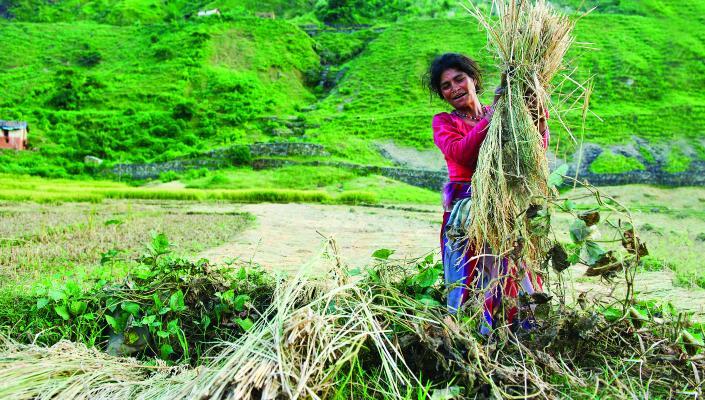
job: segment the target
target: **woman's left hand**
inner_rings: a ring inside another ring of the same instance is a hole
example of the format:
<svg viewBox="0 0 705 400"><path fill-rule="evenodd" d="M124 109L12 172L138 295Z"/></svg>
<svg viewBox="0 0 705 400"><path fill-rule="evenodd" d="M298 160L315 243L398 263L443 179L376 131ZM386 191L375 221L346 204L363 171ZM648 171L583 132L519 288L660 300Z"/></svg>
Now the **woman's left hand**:
<svg viewBox="0 0 705 400"><path fill-rule="evenodd" d="M546 110L542 102L538 98L535 92L531 90L528 90L525 96L525 101L533 120L539 131L541 133L545 132L547 126L546 123L546 119L547 115Z"/></svg>
<svg viewBox="0 0 705 400"><path fill-rule="evenodd" d="M495 90L494 94L494 98L492 106L494 106L498 101L506 92L506 87L502 86L498 86Z"/></svg>

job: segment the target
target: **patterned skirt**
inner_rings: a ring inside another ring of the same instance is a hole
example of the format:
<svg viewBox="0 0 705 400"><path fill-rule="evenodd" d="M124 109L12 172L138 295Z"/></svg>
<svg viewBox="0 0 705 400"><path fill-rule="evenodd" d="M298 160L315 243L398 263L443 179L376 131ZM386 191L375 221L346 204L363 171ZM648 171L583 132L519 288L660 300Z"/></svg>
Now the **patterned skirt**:
<svg viewBox="0 0 705 400"><path fill-rule="evenodd" d="M530 273L524 272L519 280L517 266L507 258L496 257L486 244L481 251L467 246L463 228L469 220L469 210L471 198L471 183L457 182L449 182L443 189L444 216L440 235L441 241L441 251L444 267L445 282L448 289L447 305L449 312L456 313L470 296L478 296L483 303L483 316L480 326L480 334L489 335L499 317L504 313L504 322L515 328L531 329L531 318L517 319L519 298L522 293L529 295L542 290L540 277L536 276L534 281ZM521 270L526 271L525 266L521 265Z"/></svg>

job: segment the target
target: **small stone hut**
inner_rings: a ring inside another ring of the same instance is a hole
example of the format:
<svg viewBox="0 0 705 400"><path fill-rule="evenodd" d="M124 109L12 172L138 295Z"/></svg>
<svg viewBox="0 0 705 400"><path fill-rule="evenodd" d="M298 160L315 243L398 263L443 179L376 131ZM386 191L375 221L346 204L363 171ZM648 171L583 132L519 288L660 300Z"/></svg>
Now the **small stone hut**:
<svg viewBox="0 0 705 400"><path fill-rule="evenodd" d="M29 129L26 121L12 121L0 120L0 149L6 149L23 150L27 149L28 145L27 137L29 132Z"/></svg>

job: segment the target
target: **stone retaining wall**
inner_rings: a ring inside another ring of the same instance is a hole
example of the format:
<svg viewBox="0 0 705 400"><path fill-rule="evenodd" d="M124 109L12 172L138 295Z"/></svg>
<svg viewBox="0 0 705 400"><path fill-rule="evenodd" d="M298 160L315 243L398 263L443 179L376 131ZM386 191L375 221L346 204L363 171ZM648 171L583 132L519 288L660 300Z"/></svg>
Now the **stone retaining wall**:
<svg viewBox="0 0 705 400"><path fill-rule="evenodd" d="M416 186L432 190L439 190L447 180L447 171L442 171L372 166L338 162L312 161L297 162L292 160L266 159L253 160L253 169L265 169L278 168L290 165L327 166L356 170L366 174L378 174ZM587 180L591 185L602 186L633 184L651 184L667 186L705 186L705 162L693 161L688 171L680 173L669 173L658 170L634 171L617 174L594 174L585 167L581 168L581 173L577 176L581 180ZM569 164L568 176L575 176L575 167Z"/></svg>
<svg viewBox="0 0 705 400"><path fill-rule="evenodd" d="M363 165L343 162L313 161L302 161L266 158L274 156L287 157L287 156L320 157L329 155L322 145L307 143L256 143L248 147L251 154L255 158L252 162L253 169L265 169L278 168L289 165L326 166L355 170L363 174L378 174L419 187L438 191L447 180L447 172L430 170ZM583 151L583 155L578 177L582 180L587 180L590 184L598 186L634 184L651 184L667 186L705 186L705 161L692 161L687 172L670 173L663 170L660 164L647 165L646 169L615 174L595 174L590 171L589 166L603 150L597 145L585 145ZM191 159L182 159L160 163L138 164L116 164L107 172L121 177L126 176L135 179L155 179L166 171L182 172L200 168L215 169L226 168L235 164L231 157L234 148L217 149L202 153ZM576 171L575 165L569 165L568 176L574 176ZM559 166L562 162L559 159L555 164Z"/></svg>
<svg viewBox="0 0 705 400"><path fill-rule="evenodd" d="M310 157L315 156L329 156L330 154L326 151L324 146L318 144L306 143L294 143L283 142L279 143L256 143L250 146L251 154L256 157L269 156L306 156Z"/></svg>
<svg viewBox="0 0 705 400"><path fill-rule="evenodd" d="M241 155L243 146L234 146L227 148L215 149L194 155L193 158L184 158L166 162L139 164L117 164L105 172L122 177L130 177L134 179L155 179L165 172L172 171L181 173L193 169L207 168L212 170L242 164ZM323 145L307 143L293 143L283 142L281 143L256 143L247 147L252 157L273 156L300 156L304 157L321 156L329 156ZM234 161L233 154L238 154L238 159Z"/></svg>
<svg viewBox="0 0 705 400"><path fill-rule="evenodd" d="M612 151L617 153L636 158L644 164L645 169L618 173L603 173L599 174L593 173L590 169L591 164L606 150L597 144L584 144L578 176L582 180L586 180L591 184L597 186L603 186L633 184L649 184L667 186L705 186L705 162L700 160L692 159L687 171L673 173L665 171L666 157L656 151L654 155L656 162L649 163L641 156L633 151L629 152L625 151L623 146L613 146ZM573 164L569 164L568 176L575 176L577 167ZM646 146L644 142L635 137L637 145ZM655 149L650 148L651 152Z"/></svg>
<svg viewBox="0 0 705 400"><path fill-rule="evenodd" d="M581 172L578 177L582 180L586 180L591 184L597 186L603 186L633 184L647 184L667 186L705 186L705 162L697 161L692 161L689 171L677 173L669 173L662 171L644 170L646 171L633 171L616 174L597 174L590 172ZM567 176L574 176L575 172L575 168L570 168Z"/></svg>
<svg viewBox="0 0 705 400"><path fill-rule="evenodd" d="M207 168L212 170L227 167L231 165L229 161L225 159L190 159L188 160L177 160L160 163L136 164L116 164L111 169L105 172L121 177L129 177L133 179L157 179L162 173L170 171L179 172L184 172L193 169Z"/></svg>
<svg viewBox="0 0 705 400"><path fill-rule="evenodd" d="M354 170L364 174L376 174L407 183L414 186L435 190L440 190L447 179L447 173L443 171L438 171L376 166L364 165L340 162L312 161L300 161L262 158L253 161L253 166L254 170L265 169L280 168L284 166L295 165L318 166L327 166Z"/></svg>

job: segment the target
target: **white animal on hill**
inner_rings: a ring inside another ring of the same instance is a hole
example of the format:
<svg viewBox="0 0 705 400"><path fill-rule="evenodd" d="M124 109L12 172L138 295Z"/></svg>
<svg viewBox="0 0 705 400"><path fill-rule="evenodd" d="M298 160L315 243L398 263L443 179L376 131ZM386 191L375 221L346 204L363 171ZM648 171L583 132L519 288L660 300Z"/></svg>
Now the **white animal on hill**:
<svg viewBox="0 0 705 400"><path fill-rule="evenodd" d="M217 15L221 16L222 15L219 9L217 8L215 9L198 11L197 16L200 17L213 15Z"/></svg>

